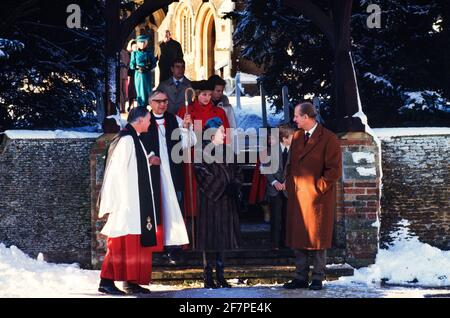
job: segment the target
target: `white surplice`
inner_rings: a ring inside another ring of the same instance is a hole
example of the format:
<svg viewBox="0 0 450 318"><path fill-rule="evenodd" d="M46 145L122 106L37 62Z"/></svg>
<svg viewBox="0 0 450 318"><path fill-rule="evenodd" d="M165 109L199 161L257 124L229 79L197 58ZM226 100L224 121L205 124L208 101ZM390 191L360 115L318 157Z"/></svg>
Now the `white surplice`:
<svg viewBox="0 0 450 318"><path fill-rule="evenodd" d="M165 134L166 134L165 126L164 125L165 119L158 115L154 114L155 119L158 126L159 152L161 163L160 167L161 183L161 195L164 235L164 246L183 245L190 243L183 217L177 198L176 192L171 174L170 165L170 161ZM176 117L179 127L182 132L181 136L182 140L182 147L185 148L195 145L197 139L192 129L182 128L182 119L176 115Z"/></svg>
<svg viewBox="0 0 450 318"><path fill-rule="evenodd" d="M112 238L123 236L130 234L141 234L139 187L138 180L137 161L134 142L132 136L121 137L109 160L108 165L105 170L101 192L101 198L99 212L99 219L109 213L107 222L101 231L102 234ZM153 189L151 185L151 176L148 168L151 193L148 194L153 196ZM146 156L147 154L144 147L141 142L141 146ZM154 220L157 216L154 214ZM152 212L155 213L155 208Z"/></svg>

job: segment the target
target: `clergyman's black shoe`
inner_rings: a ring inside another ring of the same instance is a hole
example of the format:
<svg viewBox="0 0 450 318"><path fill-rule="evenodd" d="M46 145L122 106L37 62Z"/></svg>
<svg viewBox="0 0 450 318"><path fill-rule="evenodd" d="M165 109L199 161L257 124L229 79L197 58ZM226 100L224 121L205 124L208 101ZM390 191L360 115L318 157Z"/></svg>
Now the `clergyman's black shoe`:
<svg viewBox="0 0 450 318"><path fill-rule="evenodd" d="M123 288L125 291L125 293L129 295L134 294L150 294L151 292L149 289L141 287L140 285L129 282L124 282L123 284Z"/></svg>
<svg viewBox="0 0 450 318"><path fill-rule="evenodd" d="M114 283L114 281L107 279L101 279L98 290L99 292L112 295L125 295L125 292L124 292L116 287Z"/></svg>
<svg viewBox="0 0 450 318"><path fill-rule="evenodd" d="M176 253L173 251L169 252L167 254L168 259L168 263L171 265L177 265L178 262L177 261Z"/></svg>
<svg viewBox="0 0 450 318"><path fill-rule="evenodd" d="M321 290L322 288L322 281L320 280L312 280L312 281L309 287L310 290Z"/></svg>
<svg viewBox="0 0 450 318"><path fill-rule="evenodd" d="M304 280L297 279L293 279L293 280L284 284L283 287L287 289L295 289L304 288L308 288L308 282Z"/></svg>

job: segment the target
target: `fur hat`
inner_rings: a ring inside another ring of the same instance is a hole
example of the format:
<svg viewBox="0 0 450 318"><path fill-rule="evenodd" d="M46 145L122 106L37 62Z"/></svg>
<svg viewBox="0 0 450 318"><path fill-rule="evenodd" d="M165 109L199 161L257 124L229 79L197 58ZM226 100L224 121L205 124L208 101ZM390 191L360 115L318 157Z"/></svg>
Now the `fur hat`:
<svg viewBox="0 0 450 318"><path fill-rule="evenodd" d="M210 81L205 80L201 80L199 81L192 81L191 84L193 89L196 90L204 91L205 90L214 90L214 84Z"/></svg>

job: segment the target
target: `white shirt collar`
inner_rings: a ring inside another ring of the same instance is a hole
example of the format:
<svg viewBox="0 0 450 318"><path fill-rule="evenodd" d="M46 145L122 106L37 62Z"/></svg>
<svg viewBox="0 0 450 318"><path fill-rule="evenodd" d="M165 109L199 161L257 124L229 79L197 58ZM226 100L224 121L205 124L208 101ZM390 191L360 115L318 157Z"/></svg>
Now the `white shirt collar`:
<svg viewBox="0 0 450 318"><path fill-rule="evenodd" d="M155 118L156 119L162 119L164 116L164 114L158 114L152 113L152 114Z"/></svg>
<svg viewBox="0 0 450 318"><path fill-rule="evenodd" d="M178 81L181 83L183 82L184 77L182 77L182 78L178 80L174 77L173 78L173 82L175 85L177 80Z"/></svg>
<svg viewBox="0 0 450 318"><path fill-rule="evenodd" d="M283 152L286 147L289 152L290 146L288 146L282 145L284 144L280 142L281 151Z"/></svg>
<svg viewBox="0 0 450 318"><path fill-rule="evenodd" d="M305 135L307 133L309 133L309 136L310 138L316 129L318 125L317 121L315 125L314 126L314 127L307 131L305 131Z"/></svg>

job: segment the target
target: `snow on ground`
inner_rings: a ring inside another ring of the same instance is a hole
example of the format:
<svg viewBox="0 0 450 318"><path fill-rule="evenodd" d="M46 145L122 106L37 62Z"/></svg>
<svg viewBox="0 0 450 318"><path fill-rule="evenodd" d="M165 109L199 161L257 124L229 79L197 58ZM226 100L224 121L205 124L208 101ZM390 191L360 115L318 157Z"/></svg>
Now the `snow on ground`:
<svg viewBox="0 0 450 318"><path fill-rule="evenodd" d="M410 233L408 220L402 220L398 223L399 227L397 231L391 234L393 241L389 249L379 249L375 264L368 267L355 270L354 276L340 278L339 282L346 285L351 284L363 284L368 286L379 285L382 280L386 280L390 284L413 285L440 287L445 286L450 287L450 251L444 251L425 243L420 242L418 238Z"/></svg>
<svg viewBox="0 0 450 318"><path fill-rule="evenodd" d="M245 130L249 128L258 128L262 127L262 117L261 98L260 96L250 97L241 97L241 109L239 109L235 106L237 105L235 96L230 96L229 100L234 109L237 123L237 127L241 128ZM283 112L275 113L273 107L272 109L270 103L267 99L266 102L267 118L269 126L273 127L277 126L283 122L284 116Z"/></svg>
<svg viewBox="0 0 450 318"><path fill-rule="evenodd" d="M6 248L4 244L0 243L0 297L34 297L44 298L49 297L53 298L64 297L97 297L102 295L97 292L100 271L96 270L81 270L77 264L54 264L45 262L40 254L37 259L33 259L14 246ZM159 285L152 286L152 290L160 290L175 289L168 286Z"/></svg>
<svg viewBox="0 0 450 318"><path fill-rule="evenodd" d="M443 251L421 242L414 236L409 233L408 221L401 221L399 230L391 235L394 239L391 247L387 250L379 250L375 264L368 267L355 270L355 275L350 277L342 277L338 280L325 282L323 291L295 290L285 290L281 281L276 284L261 284L250 286L239 283L237 278L229 281L235 286L231 289L208 290L201 288L201 283L194 283L190 285L167 285L153 284L149 287L153 293L148 297L189 298L207 298L211 297L226 298L323 298L355 298L422 297L426 296L437 297L450 297L450 251ZM51 264L43 261L41 256L36 259L32 259L15 247L6 248L4 244L0 244L0 297L68 297L72 298L83 297L110 297L97 292L99 277L99 270L82 270L75 264ZM404 285L398 286L383 287L380 282L387 279L387 283ZM417 281L416 287L411 281Z"/></svg>
<svg viewBox="0 0 450 318"><path fill-rule="evenodd" d="M99 275L95 271L81 270L78 266L74 265L51 264L44 261L39 256L37 260L31 258L14 246L6 248L4 244L0 244L0 297L63 297L69 295L76 297L77 293L82 294L92 289L92 284Z"/></svg>

